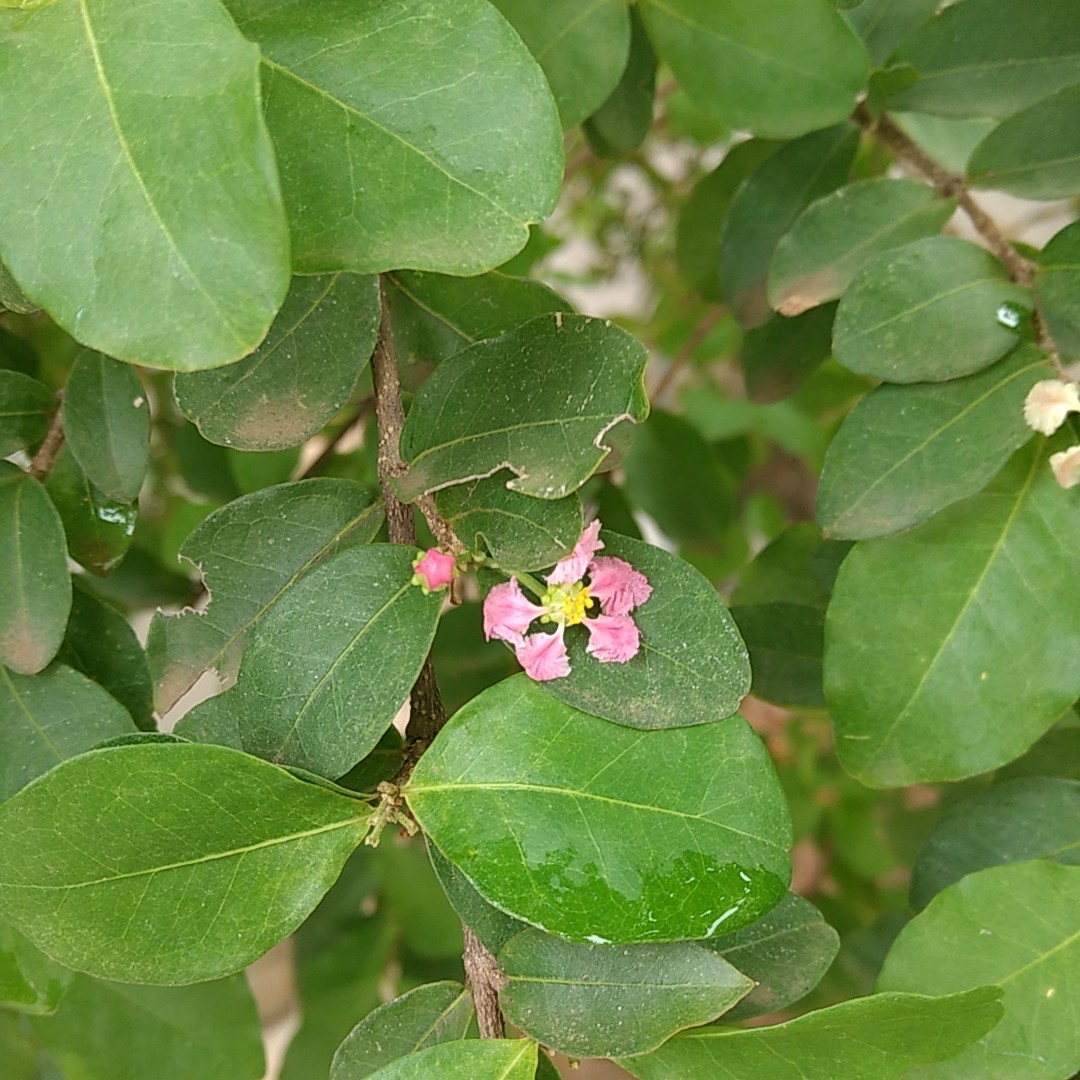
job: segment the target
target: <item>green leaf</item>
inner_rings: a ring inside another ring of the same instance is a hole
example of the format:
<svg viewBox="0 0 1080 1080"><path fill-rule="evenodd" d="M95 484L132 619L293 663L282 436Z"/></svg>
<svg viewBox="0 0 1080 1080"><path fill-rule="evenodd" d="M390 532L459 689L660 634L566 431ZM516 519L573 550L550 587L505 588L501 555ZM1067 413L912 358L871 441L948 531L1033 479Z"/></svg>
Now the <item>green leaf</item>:
<svg viewBox="0 0 1080 1080"><path fill-rule="evenodd" d="M615 1057L647 1053L679 1030L713 1020L750 991L752 982L713 952L691 942L614 947L564 941L529 928L509 941L498 954L499 965L508 981L498 994L501 1008L513 1025L547 1046L573 1057Z"/></svg>
<svg viewBox="0 0 1080 1080"><path fill-rule="evenodd" d="M1040 311L1055 342L1071 357L1080 357L1080 222L1076 222L1059 231L1047 244L1041 252L1035 280L1035 291Z"/></svg>
<svg viewBox="0 0 1080 1080"><path fill-rule="evenodd" d="M464 604L446 611L440 619L432 649L433 658L437 672L442 699L447 712L451 714L481 691L519 670L514 655L497 640L486 642L483 637L482 608L477 604Z"/></svg>
<svg viewBox="0 0 1080 1080"><path fill-rule="evenodd" d="M444 1080L533 1080L537 1064L537 1044L530 1040L473 1040L448 1042L426 1048L386 1065L369 1075L371 1080L431 1080L432 1076Z"/></svg>
<svg viewBox="0 0 1080 1080"><path fill-rule="evenodd" d="M36 377L39 371L39 357L33 346L23 337L11 333L6 329L0 326L0 370L8 370L17 371L30 377Z"/></svg>
<svg viewBox="0 0 1080 1080"><path fill-rule="evenodd" d="M777 316L744 334L742 346L742 362L748 397L758 404L771 404L791 397L832 355L832 328L837 308L837 304L823 304L793 318Z"/></svg>
<svg viewBox="0 0 1080 1080"><path fill-rule="evenodd" d="M284 0L268 11L261 0L229 0L228 8L242 30L257 42L263 53L263 95L277 153L291 229L294 267L301 274L345 270L369 273L404 267L467 275L491 270L525 246L529 223L544 219L556 205L563 163L558 115L542 73L510 25L483 0L407 0L394 6L357 7L351 0L328 0L314 7L303 0Z"/></svg>
<svg viewBox="0 0 1080 1080"><path fill-rule="evenodd" d="M1069 540L1080 525L1080 506L1058 487L1046 462L1042 439L1017 453L988 488L904 534L857 544L840 569L826 623L825 687L837 733L837 749L843 768L867 784L885 786L963 778L1002 765L1026 750L1080 695L1080 671L1069 659L1080 645L1080 612L1072 600L1080 584L1080 555Z"/></svg>
<svg viewBox="0 0 1080 1080"><path fill-rule="evenodd" d="M280 768L221 746L149 743L93 751L64 762L0 806L0 831L7 837L0 859L0 908L13 924L48 955L64 965L102 978L181 985L237 972L294 930L311 912L365 832L370 812L365 805L323 787L304 783Z"/></svg>
<svg viewBox="0 0 1080 1080"><path fill-rule="evenodd" d="M785 316L795 316L812 307L841 297L867 258L908 242L938 233L955 211L956 199L940 199L931 187L910 180L873 179L851 184L815 201L797 219L789 232L778 241L768 276L768 295L771 306Z"/></svg>
<svg viewBox="0 0 1080 1080"><path fill-rule="evenodd" d="M55 397L47 387L37 380L20 372L0 369L0 457L6 457L21 449L35 446L44 438L56 407Z"/></svg>
<svg viewBox="0 0 1080 1080"><path fill-rule="evenodd" d="M993 866L1043 857L1066 865L1080 865L1080 781L1047 777L1028 777L999 783L950 807L921 851L914 867L911 886L911 904L922 910L936 895L966 875Z"/></svg>
<svg viewBox="0 0 1080 1080"><path fill-rule="evenodd" d="M65 390L62 413L65 437L73 455L90 482L109 498L129 504L139 495L149 456L150 411L141 381L133 367L86 349L76 360Z"/></svg>
<svg viewBox="0 0 1080 1080"><path fill-rule="evenodd" d="M235 688L192 709L189 724L210 725L211 730L238 731L243 750L273 762L296 766L332 779L343 775L375 747L407 697L427 656L444 596L440 590L426 596L412 582L414 549L382 544L349 549L319 564L279 598L250 634Z"/></svg>
<svg viewBox="0 0 1080 1080"><path fill-rule="evenodd" d="M177 375L175 382L176 401L208 441L242 450L263 451L299 446L328 423L347 402L374 348L380 317L379 285L375 277L339 273L294 278L290 291L264 342L249 358L219 370Z"/></svg>
<svg viewBox="0 0 1080 1080"><path fill-rule="evenodd" d="M49 1014L54 1012L71 982L72 973L48 959L23 936L6 922L0 918L0 1010L9 1009L22 1013L35 1014Z"/></svg>
<svg viewBox="0 0 1080 1080"><path fill-rule="evenodd" d="M1028 291L1012 283L1001 264L986 250L955 237L940 236L923 239L877 255L862 266L840 303L834 327L835 358L851 370L893 382L941 381L980 371L1012 349L1020 339L1017 330L1031 304Z"/></svg>
<svg viewBox="0 0 1080 1080"><path fill-rule="evenodd" d="M792 892L773 910L743 929L711 939L706 945L750 978L756 985L722 1018L725 1024L779 1011L802 999L821 981L836 955L840 944L839 936L813 904Z"/></svg>
<svg viewBox="0 0 1080 1080"><path fill-rule="evenodd" d="M928 997L912 994L882 994L851 1000L810 1013L783 1024L743 1031L707 1029L677 1036L651 1055L619 1063L639 1080L701 1080L706 1076L752 1077L763 1080L904 1080L917 1065L953 1057L994 1026L1002 1014L997 988L989 987L947 997Z"/></svg>
<svg viewBox="0 0 1080 1080"><path fill-rule="evenodd" d="M264 1072L262 1041L254 1000L242 975L185 988L131 985L77 976L56 1017L35 1020L31 1026L33 1035L67 1076L88 1080L142 1080L151 1062L155 1080L260 1080Z"/></svg>
<svg viewBox="0 0 1080 1080"><path fill-rule="evenodd" d="M353 1029L335 1053L329 1080L365 1080L380 1068L408 1055L431 1046L465 1039L473 1014L472 993L459 983L443 981L417 987L372 1012Z"/></svg>
<svg viewBox="0 0 1080 1080"><path fill-rule="evenodd" d="M58 663L36 676L25 676L0 668L0 801L8 798L61 761L83 752L100 742L137 731L130 717L123 707L99 686L75 670Z"/></svg>
<svg viewBox="0 0 1080 1080"><path fill-rule="evenodd" d="M899 43L915 28L935 13L939 5L939 0L865 0L845 16L848 22L864 40L874 66L881 66Z"/></svg>
<svg viewBox="0 0 1080 1080"><path fill-rule="evenodd" d="M824 612L818 608L796 603L776 602L744 606L732 606L731 615L748 649L752 676L751 692L765 701L791 709L822 709L826 704L822 687L822 667L824 628Z"/></svg>
<svg viewBox="0 0 1080 1080"><path fill-rule="evenodd" d="M174 370L194 370L228 363L249 353L263 338L288 285L288 238L270 142L259 107L258 51L244 40L215 0L164 0L150 8L137 0L78 0L53 4L28 14L0 11L0 86L11 117L0 175L0 214L5 224L0 254L26 293L79 342L117 358Z"/></svg>
<svg viewBox="0 0 1080 1080"><path fill-rule="evenodd" d="M492 0L494 5L512 25L542 68L558 107L563 127L570 128L584 120L605 101L615 88L626 66L630 44L630 22L626 0L595 0L584 7L579 0L551 0L539 6L531 0Z"/></svg>
<svg viewBox="0 0 1080 1080"><path fill-rule="evenodd" d="M1080 1057L1080 1005L1071 990L1080 961L1080 937L1075 916L1080 905L1080 868L1036 860L986 869L968 876L942 892L904 928L890 950L878 981L878 989L944 994L987 983L996 983L1004 990L1004 1016L1000 1023L961 1055L917 1074L921 1080L991 1076L1005 1080L1056 1080L1071 1073Z"/></svg>
<svg viewBox="0 0 1080 1080"><path fill-rule="evenodd" d="M606 320L557 313L535 319L499 337L469 347L442 364L417 393L403 429L401 448L409 469L395 484L401 497L409 502L425 493L508 469L517 474L506 483L510 488L538 498L559 499L580 487L608 455L603 437L621 420L643 421L648 411L642 380L647 357L645 349L627 333Z"/></svg>
<svg viewBox="0 0 1080 1080"><path fill-rule="evenodd" d="M851 113L857 95L866 84L868 63L866 51L836 10L820 0L647 0L642 11L657 52L671 68L683 89L702 107L722 115L732 127L779 139L796 136L836 123Z"/></svg>
<svg viewBox="0 0 1080 1080"><path fill-rule="evenodd" d="M701 938L751 921L781 900L788 875L789 820L782 795L762 744L742 719L664 731L638 732L580 713L554 700L523 675L487 690L453 717L418 763L405 790L411 809L436 845L498 908L569 940L620 943Z"/></svg>
<svg viewBox="0 0 1080 1080"><path fill-rule="evenodd" d="M496 475L441 490L435 497L438 511L464 543L486 548L496 565L508 571L530 571L550 566L569 553L581 531L583 517L581 501L576 493L560 500L540 500L509 489L503 477Z"/></svg>
<svg viewBox="0 0 1080 1080"><path fill-rule="evenodd" d="M827 536L863 539L895 533L920 522L947 506L980 490L1033 434L1023 420L1023 403L1033 384L1051 373L1044 355L1033 346L1024 345L982 372L946 382L880 386L861 400L846 418L830 445L818 489L817 518Z"/></svg>
<svg viewBox="0 0 1080 1080"><path fill-rule="evenodd" d="M107 576L123 561L131 546L138 516L138 506L110 499L90 482L68 447L63 446L45 482L46 491L60 518L66 538L68 552L75 561L98 576Z"/></svg>
<svg viewBox="0 0 1080 1080"><path fill-rule="evenodd" d="M30 675L42 670L55 655L62 641L71 605L71 583L67 567L63 525L44 489L39 483L12 464L0 461L0 547L7 564L0 578L0 663L21 674Z"/></svg>
<svg viewBox="0 0 1080 1080"><path fill-rule="evenodd" d="M895 94L889 107L956 117L1006 117L1045 96L1077 81L1077 66L1080 61L1080 25L1073 0L1040 0L1035 17L1030 0L968 0L942 8L900 44L889 60L891 64L909 64L918 71L919 81Z"/></svg>
<svg viewBox="0 0 1080 1080"><path fill-rule="evenodd" d="M5 309L22 314L34 314L39 310L37 306L27 298L4 265L0 262L0 309ZM0 7L8 5L0 3Z"/></svg>
<svg viewBox="0 0 1080 1080"><path fill-rule="evenodd" d="M840 565L852 545L840 542L823 541L817 529L811 523L800 523L790 526L758 553L750 564L743 568L739 575L739 583L731 598L734 605L742 606L789 603L825 609Z"/></svg>
<svg viewBox="0 0 1080 1080"><path fill-rule="evenodd" d="M688 563L652 545L604 532L604 554L622 558L644 574L654 591L648 600L632 614L641 636L640 653L626 664L600 663L586 653L588 634L571 630L566 639L572 669L570 676L545 683L542 689L571 706L630 727L648 729L707 724L735 714L750 685L750 668L745 645L730 615L711 583Z"/></svg>
<svg viewBox="0 0 1080 1080"><path fill-rule="evenodd" d="M720 247L719 275L724 298L743 327L756 327L770 317L766 281L777 244L808 205L845 184L858 143L858 131L848 122L798 138L773 152L749 175L735 195L725 220Z"/></svg>
<svg viewBox="0 0 1080 1080"><path fill-rule="evenodd" d="M282 596L286 596L309 569L340 548L371 541L381 524L381 509L373 504L367 489L353 481L328 478L314 478L262 490L237 500L210 515L182 544L179 555L201 569L212 599L205 612L186 611L174 617L158 613L151 624L147 648L158 711L165 712L194 684L204 670L215 669L225 682L234 679L246 635Z"/></svg>
<svg viewBox="0 0 1080 1080"><path fill-rule="evenodd" d="M969 163L968 176L972 186L1006 192L1023 198L1047 200L1070 197L1080 192L1080 85L1074 85L1051 95L1011 116L989 134L975 150Z"/></svg>

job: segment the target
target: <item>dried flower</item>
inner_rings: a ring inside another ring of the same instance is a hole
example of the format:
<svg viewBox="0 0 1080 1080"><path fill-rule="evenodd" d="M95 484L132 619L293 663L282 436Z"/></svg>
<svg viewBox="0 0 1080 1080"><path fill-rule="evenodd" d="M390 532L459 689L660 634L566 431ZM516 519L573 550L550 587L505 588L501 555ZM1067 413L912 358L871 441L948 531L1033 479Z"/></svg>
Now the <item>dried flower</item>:
<svg viewBox="0 0 1080 1080"><path fill-rule="evenodd" d="M1051 455L1049 461L1057 482L1062 488L1069 489L1080 484L1080 445L1075 445L1063 451Z"/></svg>
<svg viewBox="0 0 1080 1080"><path fill-rule="evenodd" d="M1066 383L1056 379L1039 381L1030 390L1024 403L1024 417L1027 424L1035 430L1045 435L1051 435L1063 424L1069 412L1080 412L1080 397L1075 383Z"/></svg>

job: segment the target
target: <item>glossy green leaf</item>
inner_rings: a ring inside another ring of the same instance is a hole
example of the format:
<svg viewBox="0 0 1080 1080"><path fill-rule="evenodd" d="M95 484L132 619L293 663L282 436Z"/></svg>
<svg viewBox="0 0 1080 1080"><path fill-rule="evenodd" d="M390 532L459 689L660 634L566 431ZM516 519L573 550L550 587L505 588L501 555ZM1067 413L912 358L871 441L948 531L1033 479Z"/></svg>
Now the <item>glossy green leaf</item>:
<svg viewBox="0 0 1080 1080"><path fill-rule="evenodd" d="M648 601L632 613L641 635L640 653L626 664L600 663L586 653L588 633L571 628L566 637L572 671L569 676L543 684L544 690L571 706L630 727L649 729L707 724L734 714L750 686L750 670L746 647L730 615L711 583L688 563L652 545L604 532L604 554L624 559L645 575L654 590Z"/></svg>
<svg viewBox="0 0 1080 1080"><path fill-rule="evenodd" d="M91 483L68 447L63 446L45 482L46 490L61 520L70 556L86 569L99 576L107 576L123 561L131 546L138 516L138 506L109 498Z"/></svg>
<svg viewBox="0 0 1080 1080"><path fill-rule="evenodd" d="M253 630L246 645L235 688L196 707L187 723L205 725L208 712L211 726L238 730L243 750L273 762L296 766L329 778L342 776L375 747L409 694L430 648L444 595L440 590L426 596L411 582L415 549L380 544L348 549L319 564L277 601Z"/></svg>
<svg viewBox="0 0 1080 1080"><path fill-rule="evenodd" d="M837 304L822 304L792 318L777 316L743 334L742 363L748 398L754 403L771 404L789 397L811 378L832 354L832 328L837 308Z"/></svg>
<svg viewBox="0 0 1080 1080"><path fill-rule="evenodd" d="M1080 1058L1080 1004L1073 989L1080 966L1080 934L1075 917L1080 906L1080 868L1036 860L988 869L972 874L943 891L903 929L888 954L878 982L878 989L945 994L992 982L1003 988L1005 1014L1000 1023L961 1055L914 1074L921 1080L967 1080L975 1076L991 1076L1005 1080L1056 1080L1070 1075Z"/></svg>
<svg viewBox="0 0 1080 1080"><path fill-rule="evenodd" d="M980 371L1012 349L1019 340L1018 329L1032 303L1028 291L1012 283L1001 264L986 250L955 237L929 237L880 254L864 264L840 302L834 327L835 358L851 370L893 382L941 381Z"/></svg>
<svg viewBox="0 0 1080 1080"><path fill-rule="evenodd" d="M533 1080L537 1064L538 1045L530 1040L494 1040L473 1040L449 1042L426 1048L386 1065L369 1075L371 1080L430 1080L433 1076L444 1080Z"/></svg>
<svg viewBox="0 0 1080 1080"><path fill-rule="evenodd" d="M711 939L706 945L755 982L750 992L722 1017L722 1023L726 1024L752 1017L776 1012L802 999L820 982L836 955L839 947L839 937L815 906L794 893L789 893L779 905L752 924L740 930Z"/></svg>
<svg viewBox="0 0 1080 1080"><path fill-rule="evenodd" d="M435 497L438 511L464 543L486 549L497 566L509 571L529 571L551 566L570 551L582 530L582 505L576 493L560 500L540 500L509 489L504 475L499 474L441 490Z"/></svg>
<svg viewBox="0 0 1080 1080"><path fill-rule="evenodd" d="M882 65L897 45L924 21L934 15L939 5L939 0L863 0L844 17L865 42L873 64L878 66Z"/></svg>
<svg viewBox="0 0 1080 1080"><path fill-rule="evenodd" d="M408 1055L434 1045L465 1039L473 1014L472 993L459 983L444 981L421 986L379 1007L353 1029L335 1053L329 1080L365 1080L380 1068Z"/></svg>
<svg viewBox="0 0 1080 1080"><path fill-rule="evenodd" d="M252 355L233 365L212 371L177 375L175 382L176 401L208 441L253 452L297 447L326 425L348 400L374 348L380 316L379 288L377 278L338 273L293 278L292 286L264 342Z"/></svg>
<svg viewBox="0 0 1080 1080"><path fill-rule="evenodd" d="M975 150L969 162L968 177L973 186L1007 192L1023 198L1047 200L1072 197L1080 192L1080 83L1057 92L1012 115L989 134Z"/></svg>
<svg viewBox="0 0 1080 1080"><path fill-rule="evenodd" d="M846 123L807 135L780 147L751 173L736 193L724 222L719 255L719 275L724 298L743 327L757 327L771 315L767 294L767 276L778 243L809 204L845 185L858 143L858 132L851 124Z"/></svg>
<svg viewBox="0 0 1080 1080"><path fill-rule="evenodd" d="M860 540L890 534L919 523L945 507L980 490L1033 434L1023 420L1023 402L1034 383L1052 374L1043 353L1027 344L982 372L946 382L880 386L861 400L847 417L829 447L818 491L817 518L826 535Z"/></svg>
<svg viewBox="0 0 1080 1080"><path fill-rule="evenodd" d="M861 266L869 258L884 251L939 232L955 211L955 199L940 199L931 187L910 180L872 179L848 185L815 201L797 219L789 232L778 241L768 276L768 295L771 306L785 316L795 316L808 309L842 296Z"/></svg>
<svg viewBox="0 0 1080 1080"><path fill-rule="evenodd" d="M246 635L282 596L286 596L309 569L341 547L370 542L381 524L381 513L365 487L350 480L314 478L262 490L237 500L210 515L182 544L180 556L201 569L212 599L204 612L187 611L175 616L156 614L151 625L147 648L158 710L165 712L193 685L203 671L213 668L227 682L235 676Z"/></svg>
<svg viewBox="0 0 1080 1080"><path fill-rule="evenodd" d="M752 675L751 691L758 698L783 707L795 709L822 709L826 705L822 685L822 667L824 628L824 612L818 608L796 603L776 602L772 603L732 607L731 614L748 650Z"/></svg>
<svg viewBox="0 0 1080 1080"><path fill-rule="evenodd" d="M0 369L0 457L6 457L21 449L37 445L45 436L56 407L55 397L43 383L20 372Z"/></svg>
<svg viewBox="0 0 1080 1080"><path fill-rule="evenodd" d="M291 932L309 915L365 832L370 812L365 805L328 789L300 781L280 768L223 747L191 744L153 743L93 751L66 761L0 806L0 830L7 838L0 856L0 911L46 954L69 967L103 978L181 985L237 972Z"/></svg>
<svg viewBox="0 0 1080 1080"><path fill-rule="evenodd" d="M609 724L557 702L523 675L487 690L455 715L417 765L406 789L410 807L435 844L497 907L569 940L620 943L701 938L751 921L781 900L788 875L789 822L786 806L763 746L743 720L645 733Z"/></svg>
<svg viewBox="0 0 1080 1080"><path fill-rule="evenodd" d="M111 738L137 731L130 716L122 706L99 686L75 670L57 662L37 676L19 675L0 666L0 800L6 799L60 762Z"/></svg>
<svg viewBox="0 0 1080 1080"><path fill-rule="evenodd" d="M1041 313L1056 343L1071 357L1080 357L1080 221L1065 227L1050 240L1040 254L1035 279L1035 291Z"/></svg>
<svg viewBox="0 0 1080 1080"><path fill-rule="evenodd" d="M86 349L76 360L65 389L62 412L65 437L72 453L89 480L109 498L128 503L138 496L148 462L150 434L150 410L141 381L131 366Z"/></svg>
<svg viewBox="0 0 1080 1080"><path fill-rule="evenodd" d="M750 991L752 982L716 954L692 942L632 945L620 947L567 942L531 928L512 938L498 954L499 965L508 981L499 991L500 1006L512 1024L541 1043L575 1058L629 1056L651 1051L676 1032L714 1019Z"/></svg>
<svg viewBox="0 0 1080 1080"><path fill-rule="evenodd" d="M151 7L134 0L78 0L46 6L29 14L0 11L0 83L10 116L0 180L0 213L5 223L0 253L26 293L79 342L117 358L178 371L228 364L249 352L260 342L288 288L288 237L269 137L261 114L258 86L258 55L214 0L166 0Z"/></svg>
<svg viewBox="0 0 1080 1080"><path fill-rule="evenodd" d="M1076 82L1080 51L1080 25L1073 0L1037 0L1037 7L1029 0L966 0L943 8L917 28L891 55L890 64L909 64L918 72L919 80L893 96L889 107L960 117L1007 117L1050 93Z"/></svg>
<svg viewBox="0 0 1080 1080"><path fill-rule="evenodd" d="M949 807L920 853L913 871L910 894L913 907L923 909L937 894L968 874L996 865L1044 857L1067 865L1080 865L1080 781L1049 777L1031 777L1005 781Z"/></svg>
<svg viewBox="0 0 1080 1080"><path fill-rule="evenodd" d="M615 88L626 66L630 42L630 23L626 0L600 0L584 5L578 0L552 0L541 5L529 0L492 0L494 5L516 30L543 70L558 107L563 127L568 129L581 122L603 103Z"/></svg>
<svg viewBox="0 0 1080 1080"><path fill-rule="evenodd" d="M291 229L294 268L302 274L346 269L368 274L403 267L466 275L488 271L519 251L528 238L528 224L545 218L555 206L563 166L558 115L542 73L511 26L484 0L409 0L359 9L349 0L328 0L314 7L300 0L283 0L268 10L260 0L229 0L228 6L240 29L258 43L263 53L263 95L277 153Z"/></svg>
<svg viewBox="0 0 1080 1080"><path fill-rule="evenodd" d="M55 655L62 641L71 605L71 583L67 567L63 525L44 489L37 481L10 463L0 462L0 551L4 552L6 567L0 578L0 663L21 674L30 675L42 670Z"/></svg>
<svg viewBox="0 0 1080 1080"><path fill-rule="evenodd" d="M826 622L825 687L837 733L837 751L844 768L863 782L881 787L972 776L1010 761L1032 744L1080 695L1080 672L1069 659L1080 645L1080 612L1072 600L1080 584L1080 555L1070 540L1080 525L1080 506L1058 487L1046 461L1042 439L1019 451L986 489L906 533L857 545L841 567Z"/></svg>
<svg viewBox="0 0 1080 1080"><path fill-rule="evenodd" d="M47 958L22 935L0 918L0 1008L28 1014L49 1014L54 1012L71 982L72 973Z"/></svg>
<svg viewBox="0 0 1080 1080"><path fill-rule="evenodd" d="M761 1080L906 1080L917 1066L955 1056L996 1024L1001 1015L1000 990L990 987L945 997L928 997L912 994L882 994L851 1000L807 1014L783 1024L740 1031L709 1029L677 1036L651 1055L620 1063L638 1080L700 1080L704 1077L752 1077Z"/></svg>
<svg viewBox="0 0 1080 1080"><path fill-rule="evenodd" d="M411 501L421 494L509 469L516 475L506 482L511 489L542 499L560 499L582 485L606 457L605 435L621 420L642 421L649 411L642 382L647 355L640 343L608 321L558 313L535 319L495 339L479 342L446 361L421 387L406 420L400 449L409 469L395 484L402 498Z"/></svg>
<svg viewBox="0 0 1080 1080"><path fill-rule="evenodd" d="M705 108L722 115L730 126L773 137L794 137L837 122L852 112L856 96L865 86L868 65L866 53L859 40L834 9L819 0L648 0L642 10L654 45L689 96Z"/></svg>
<svg viewBox="0 0 1080 1080"><path fill-rule="evenodd" d="M66 1075L84 1080L142 1080L151 1062L155 1080L260 1080L264 1072L262 1042L254 1000L243 976L186 987L157 987L108 982L79 975L75 979L56 1016L33 1021L32 1033Z"/></svg>

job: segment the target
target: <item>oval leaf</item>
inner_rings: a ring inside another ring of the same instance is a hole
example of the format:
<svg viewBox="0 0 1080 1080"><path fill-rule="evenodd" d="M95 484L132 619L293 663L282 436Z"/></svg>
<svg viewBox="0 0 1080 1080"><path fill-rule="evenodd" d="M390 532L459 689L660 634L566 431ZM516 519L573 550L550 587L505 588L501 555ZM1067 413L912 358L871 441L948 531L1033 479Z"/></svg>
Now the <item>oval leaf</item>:
<svg viewBox="0 0 1080 1080"><path fill-rule="evenodd" d="M19 450L37 445L45 436L56 406L55 397L47 387L36 379L19 372L0 369L0 457L6 457Z"/></svg>
<svg viewBox="0 0 1080 1080"><path fill-rule="evenodd" d="M1080 221L1064 228L1053 237L1041 253L1035 281L1035 289L1040 311L1056 343L1071 357L1080 356Z"/></svg>
<svg viewBox="0 0 1080 1080"><path fill-rule="evenodd" d="M750 922L781 900L787 878L790 824L784 799L763 746L741 718L696 727L644 733L612 725L555 701L523 675L488 689L455 715L417 765L406 790L410 807L435 844L495 905L545 930L573 940L597 943L695 939Z"/></svg>
<svg viewBox="0 0 1080 1080"><path fill-rule="evenodd" d="M897 45L919 25L935 13L940 0L862 0L855 5L844 4L852 9L843 16L863 38L875 67L881 67Z"/></svg>
<svg viewBox="0 0 1080 1080"><path fill-rule="evenodd" d="M430 1047L386 1065L370 1075L370 1080L431 1080L432 1076L444 1080L533 1080L537 1066L537 1044L530 1040L474 1040L449 1042Z"/></svg>

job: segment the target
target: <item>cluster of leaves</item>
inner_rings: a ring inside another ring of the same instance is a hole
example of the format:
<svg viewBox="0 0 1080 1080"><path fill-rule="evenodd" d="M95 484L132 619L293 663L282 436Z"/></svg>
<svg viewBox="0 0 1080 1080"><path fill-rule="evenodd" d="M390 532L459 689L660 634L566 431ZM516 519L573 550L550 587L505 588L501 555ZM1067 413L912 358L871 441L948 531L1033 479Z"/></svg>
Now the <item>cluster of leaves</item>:
<svg viewBox="0 0 1080 1080"><path fill-rule="evenodd" d="M969 192L982 187L1043 201L1080 195L1080 23L1072 0L794 0L386 0L153 0L4 0L0 14L0 260L0 539L0 1051L14 1080L157 1077L253 1080L263 1072L258 1016L240 971L294 932L303 1023L283 1067L286 1080L553 1077L544 1049L616 1060L641 1080L723 1077L1066 1079L1080 1064L1076 913L1079 907L1080 504L1047 467L1069 438L1035 436L1022 417L1028 390L1080 360L1080 224L1066 224L1041 251L1011 245ZM600 664L569 636L571 676L534 684L482 630L478 600L494 584L551 568L576 542L587 512L606 522L605 550L644 572L653 593L635 614L642 651L626 664ZM569 222L590 224L611 260L631 246L659 295L647 317L625 320L670 366L645 399L646 345L529 277ZM423 546L438 541L460 558L463 605L413 584L414 544L411 505ZM609 195L620 174L645 187L655 213L647 223ZM565 146L587 189L548 227L563 182ZM791 846L825 863L802 884L819 906L792 891ZM424 836L363 845L396 819ZM521 1038L491 1039L493 1021L485 990ZM657 162L675 147L693 161L677 178ZM424 669L430 656L451 718L445 724ZM151 621L144 649L130 616L157 607ZM392 724L415 686L406 741ZM185 708L204 675L222 691ZM736 713L751 688L758 731ZM980 242L955 236L958 208ZM814 514L801 496L821 471Z"/></svg>

